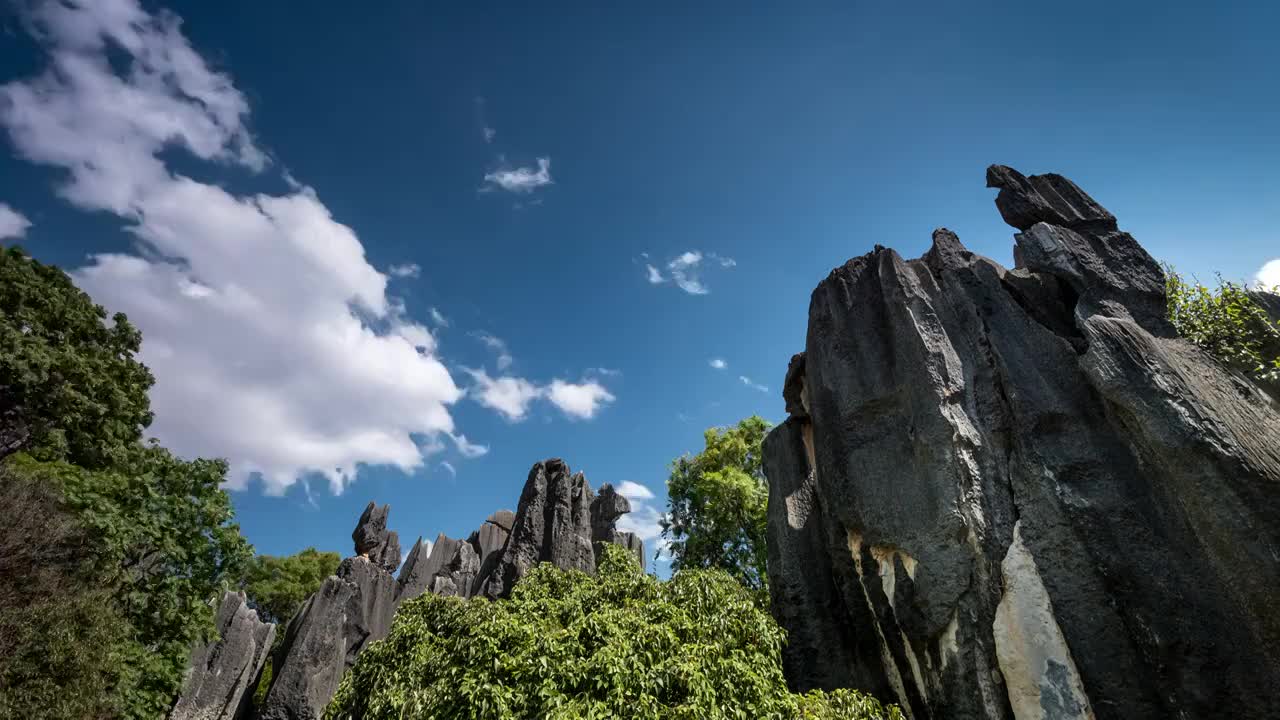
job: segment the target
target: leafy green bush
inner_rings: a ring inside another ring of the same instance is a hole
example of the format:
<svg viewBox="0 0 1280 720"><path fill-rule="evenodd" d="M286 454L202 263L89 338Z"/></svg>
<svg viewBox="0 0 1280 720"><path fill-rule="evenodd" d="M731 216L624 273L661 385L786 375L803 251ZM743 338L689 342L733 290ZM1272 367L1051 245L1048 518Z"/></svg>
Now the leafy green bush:
<svg viewBox="0 0 1280 720"><path fill-rule="evenodd" d="M249 601L267 621L283 624L288 623L305 602L308 597L316 591L327 577L336 573L341 557L335 552L321 552L313 548L307 548L293 555L280 557L267 555L255 555L247 566L243 587Z"/></svg>
<svg viewBox="0 0 1280 720"><path fill-rule="evenodd" d="M879 719L902 718L898 710L852 691L798 695L788 693L779 664L783 632L733 577L721 570L684 570L665 583L644 574L634 559L622 549L609 544L597 577L542 564L520 581L509 600L491 602L425 594L401 606L389 636L364 651L325 713L329 720L386 718L515 719L536 718L704 719L821 718Z"/></svg>
<svg viewBox="0 0 1280 720"><path fill-rule="evenodd" d="M1165 267L1169 319L1180 334L1201 347L1227 366L1242 372L1267 385L1280 386L1280 327L1252 297L1244 286L1220 279L1216 290L1195 282L1189 282L1170 267Z"/></svg>

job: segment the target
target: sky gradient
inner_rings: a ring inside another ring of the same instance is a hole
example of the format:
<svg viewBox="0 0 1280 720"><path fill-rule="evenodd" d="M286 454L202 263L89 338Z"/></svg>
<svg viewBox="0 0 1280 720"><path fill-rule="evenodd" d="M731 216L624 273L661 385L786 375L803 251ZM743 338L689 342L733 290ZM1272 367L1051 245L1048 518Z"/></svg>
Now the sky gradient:
<svg viewBox="0 0 1280 720"><path fill-rule="evenodd" d="M144 333L143 360L156 372L154 435L177 452L228 457L233 498L243 530L259 551L280 555L310 546L350 554L349 533L366 501L388 502L406 549L418 534L465 536L496 508L513 508L531 464L558 455L598 485L625 482L638 508L629 522L652 541L670 459L701 447L701 431L755 413L782 420L781 382L789 355L803 348L809 293L831 268L879 243L918 257L935 227L950 227L970 249L1011 265L1012 229L1002 224L982 179L989 163L1067 175L1115 214L1155 257L1202 278L1280 281L1280 155L1279 8L1267 2L1180 8L1166 3L988 3L901 8L881 3L799 3L766 12L736 4L527 4L347 3L166 3L105 0L81 9L38 3L0 9L0 236L65 269L101 304L127 312Z"/></svg>

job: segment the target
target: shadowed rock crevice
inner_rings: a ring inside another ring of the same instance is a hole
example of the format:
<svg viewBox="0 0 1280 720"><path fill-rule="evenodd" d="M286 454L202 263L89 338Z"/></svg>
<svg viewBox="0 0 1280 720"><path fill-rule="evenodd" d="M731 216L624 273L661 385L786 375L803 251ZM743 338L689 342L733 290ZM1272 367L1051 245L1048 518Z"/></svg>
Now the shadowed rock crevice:
<svg viewBox="0 0 1280 720"><path fill-rule="evenodd" d="M1280 575L1280 417L1266 395L1175 335L1167 320L1163 276L1158 265L1107 211L1067 179L1053 175L1027 177L997 165L987 173L1003 217L1018 230L1013 271L965 249L953 232L938 230L926 256L909 262L881 247L836 269L813 291L805 351L788 368L783 394L791 419L773 431L764 447L770 486L770 579L776 617L793 639L783 656L789 682L798 689L841 683L896 699L913 718L1015 718L1035 710L1059 717L1136 718L1209 717L1229 709L1235 717L1266 718L1280 699L1280 607L1273 601ZM1021 573L1022 600L1012 600L1013 567ZM1058 651L1036 628L1058 627ZM806 660L805 652L830 658L834 668ZM795 500L802 497L809 511L795 523ZM1030 633L1027 645L1001 640Z"/></svg>

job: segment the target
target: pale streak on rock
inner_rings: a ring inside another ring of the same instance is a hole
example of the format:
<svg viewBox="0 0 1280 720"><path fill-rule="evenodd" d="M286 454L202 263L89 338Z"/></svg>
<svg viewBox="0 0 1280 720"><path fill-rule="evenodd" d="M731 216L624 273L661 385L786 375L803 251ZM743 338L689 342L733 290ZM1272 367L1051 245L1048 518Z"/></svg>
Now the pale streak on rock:
<svg viewBox="0 0 1280 720"><path fill-rule="evenodd" d="M1005 589L996 611L993 629L997 655L1015 718L1019 720L1093 720L1094 715L1071 653L1053 612L1053 608L1032 556L1022 540L1020 522L1015 525L1013 541L1001 565Z"/></svg>

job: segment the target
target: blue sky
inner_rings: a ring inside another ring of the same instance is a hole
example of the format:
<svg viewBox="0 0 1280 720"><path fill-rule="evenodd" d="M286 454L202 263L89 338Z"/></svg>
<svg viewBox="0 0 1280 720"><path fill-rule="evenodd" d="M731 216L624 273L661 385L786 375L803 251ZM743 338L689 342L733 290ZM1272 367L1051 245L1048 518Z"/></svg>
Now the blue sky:
<svg viewBox="0 0 1280 720"><path fill-rule="evenodd" d="M245 533L261 552L289 553L311 545L350 554L349 532L366 501L388 502L406 546L419 534L466 536L491 510L513 506L532 462L560 455L597 485L627 481L638 506L632 525L651 535L669 460L701 446L701 430L757 413L777 422L783 415L779 388L788 357L803 346L809 293L831 268L879 243L917 257L938 225L952 228L970 248L1010 265L1011 229L1001 223L982 175L990 162L1070 176L1102 203L1157 257L1192 273L1250 280L1280 254L1280 83L1279 10L1271 2L1178 8L1168 3L975 3L901 8L884 3L792 3L786 12L733 4L564 4L308 3L146 3L107 0L79 10L44 4L0 9L0 236L68 269L99 302L126 311L145 331L143 358L157 373L155 435L179 452L229 457L233 498Z"/></svg>

